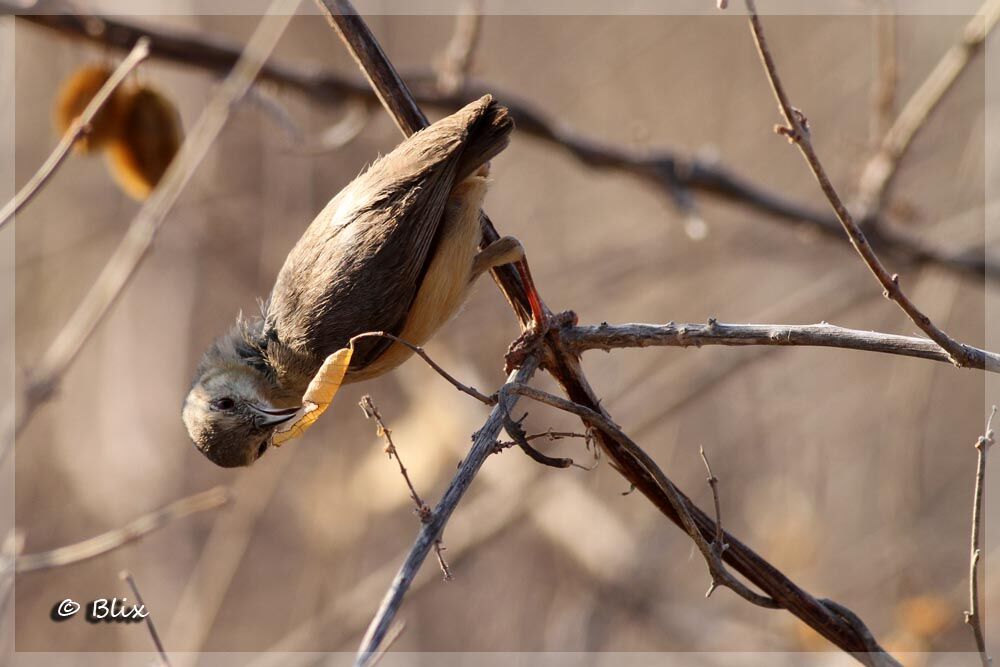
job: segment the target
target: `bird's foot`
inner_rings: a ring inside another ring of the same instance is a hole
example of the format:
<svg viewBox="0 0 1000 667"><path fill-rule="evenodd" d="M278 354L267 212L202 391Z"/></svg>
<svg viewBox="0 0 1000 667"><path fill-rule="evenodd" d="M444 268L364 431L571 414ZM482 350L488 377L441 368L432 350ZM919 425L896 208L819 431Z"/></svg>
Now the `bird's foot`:
<svg viewBox="0 0 1000 667"><path fill-rule="evenodd" d="M536 351L539 346L550 331L557 330L567 326L575 326L579 319L574 311L566 311L556 314L551 314L546 311L540 322L534 319L529 327L522 332L510 345L505 355L505 373L508 374L522 365L526 357Z"/></svg>

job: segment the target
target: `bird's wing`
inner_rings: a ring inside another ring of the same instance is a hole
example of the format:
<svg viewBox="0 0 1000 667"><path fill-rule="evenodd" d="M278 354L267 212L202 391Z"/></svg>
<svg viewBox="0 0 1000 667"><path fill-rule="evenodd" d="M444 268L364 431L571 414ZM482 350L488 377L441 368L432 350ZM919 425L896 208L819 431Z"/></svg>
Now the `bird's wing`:
<svg viewBox="0 0 1000 667"><path fill-rule="evenodd" d="M452 186L505 148L512 123L505 110L487 96L411 136L353 181L320 213L291 252L278 277L268 308L268 320L282 342L309 353L318 363L343 346L352 336L367 331L400 332L434 251L434 245ZM366 339L358 344L352 367L366 366L388 346L384 339Z"/></svg>

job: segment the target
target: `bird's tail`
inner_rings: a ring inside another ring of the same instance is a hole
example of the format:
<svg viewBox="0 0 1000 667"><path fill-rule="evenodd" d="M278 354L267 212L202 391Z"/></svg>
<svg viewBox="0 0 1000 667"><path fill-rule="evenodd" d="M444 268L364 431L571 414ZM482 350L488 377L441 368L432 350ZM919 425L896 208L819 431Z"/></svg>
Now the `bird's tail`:
<svg viewBox="0 0 1000 667"><path fill-rule="evenodd" d="M478 170L482 166L505 149L509 142L509 136L514 128L514 122L506 108L495 101L491 95L485 95L478 100L466 106L452 116L457 122L464 122L466 129L466 141L456 169L457 181L461 181Z"/></svg>

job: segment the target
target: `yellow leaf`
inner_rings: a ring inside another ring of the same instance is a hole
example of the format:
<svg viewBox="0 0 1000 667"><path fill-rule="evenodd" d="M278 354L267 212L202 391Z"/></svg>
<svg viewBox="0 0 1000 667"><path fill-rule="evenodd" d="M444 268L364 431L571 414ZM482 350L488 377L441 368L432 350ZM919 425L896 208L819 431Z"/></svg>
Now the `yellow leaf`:
<svg viewBox="0 0 1000 667"><path fill-rule="evenodd" d="M328 356L310 383L302 399L303 406L295 419L281 426L275 431L272 441L274 445L278 446L303 434L325 411L342 384L352 356L352 348L348 347L339 350Z"/></svg>

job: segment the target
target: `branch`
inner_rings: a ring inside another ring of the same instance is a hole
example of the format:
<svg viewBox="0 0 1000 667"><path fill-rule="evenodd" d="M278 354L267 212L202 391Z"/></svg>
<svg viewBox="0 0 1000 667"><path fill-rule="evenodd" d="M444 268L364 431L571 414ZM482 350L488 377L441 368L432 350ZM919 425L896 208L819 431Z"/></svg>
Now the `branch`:
<svg viewBox="0 0 1000 667"><path fill-rule="evenodd" d="M445 525L485 460L493 453L495 444L503 424L503 418L515 404L516 398L511 397L503 399L494 407L484 425L474 434L472 446L430 517L422 526L416 540L394 579L362 640L356 660L356 665L363 666L368 665L383 643L410 585L434 544L440 539ZM523 383L531 378L537 367L537 359L529 357L521 368L514 371L508 378L508 382Z"/></svg>
<svg viewBox="0 0 1000 667"><path fill-rule="evenodd" d="M136 541L174 521L193 514L218 508L232 501L230 493L223 486L215 488L178 500L160 509L137 518L123 527L109 531L83 541L48 551L18 556L15 561L15 573L22 573L64 566L81 562L104 554Z"/></svg>
<svg viewBox="0 0 1000 667"><path fill-rule="evenodd" d="M474 55L482 30L482 0L467 2L455 16L454 32L441 58L438 69L437 85L444 92L453 93L465 87L472 69Z"/></svg>
<svg viewBox="0 0 1000 667"><path fill-rule="evenodd" d="M412 113L415 102L363 21L347 0L318 0L339 33L351 32L342 36L374 85L381 86L379 94L405 136L418 128L412 123L419 120L420 112ZM866 628L855 623L857 617L831 613L830 608L801 592L788 610L836 645L866 664L881 664L887 661L884 653L870 654L874 645ZM540 361L566 392L572 402L603 416L607 416L580 368L578 358L562 342L557 329L549 329L542 340L542 360L531 354L526 355L523 366L511 376L514 381L521 382L519 374L528 369L528 378ZM435 531L425 527L388 592L362 643L357 659L358 666L368 664L398 608L413 575L426 556L432 542L440 532L440 525ZM648 498L674 523L683 527L683 521L663 489L649 473L642 459L600 430L595 430L595 438L619 472ZM724 560L773 598L800 590L769 563L734 539L723 555ZM523 325L530 320L528 301L516 271L507 265L493 271L494 278ZM510 408L502 401L493 411L487 425L475 435L473 449L477 454L475 469L480 466L485 433L494 439L501 425L503 413ZM693 505L688 508L703 534L714 529L713 522ZM488 218L481 215L485 244L499 238ZM458 486L460 495L471 480L462 483L457 475L448 491ZM455 505L446 505L447 495L438 506L451 512Z"/></svg>
<svg viewBox="0 0 1000 667"><path fill-rule="evenodd" d="M878 150L863 167L858 196L860 212L857 217L863 221L875 217L884 206L887 192L898 171L899 164L909 149L915 136L973 58L982 48L988 35L995 27L1000 17L1000 0L987 0L967 24L963 31L961 40L949 49L917 90L906 103L882 140ZM896 76L893 72L884 74L886 78Z"/></svg>
<svg viewBox="0 0 1000 667"><path fill-rule="evenodd" d="M161 663L165 667L172 667L169 659L155 626L151 612L146 608L147 615L143 618L149 632L154 645L157 650ZM123 570L120 574L120 578L126 582L132 591L137 603L145 609L145 604L140 593L132 573L127 570Z"/></svg>
<svg viewBox="0 0 1000 667"><path fill-rule="evenodd" d="M720 547L726 541L720 540L718 549L706 539L693 518L691 510L695 507L665 475L650 457L616 425L600 413L553 395L519 383L509 383L500 389L500 405L505 404L507 394L517 394L579 416L615 440L633 456L642 463L649 475L653 477L679 517L683 526L706 560L712 579L712 584L708 594L717 586L721 585L731 589L742 598L755 605L772 609L783 608L780 602L752 591L744 584L730 574L721 560L721 554L726 550ZM715 522L715 535L722 535L722 528Z"/></svg>
<svg viewBox="0 0 1000 667"><path fill-rule="evenodd" d="M635 151L572 131L530 102L488 83L468 81L459 91L441 91L436 73L427 70L408 73L406 79L413 84L412 100L450 113L490 91L505 103L521 132L563 149L585 166L618 170L643 179L673 199L682 208L692 190L751 208L786 223L807 225L831 237L840 238L841 228L837 218L828 212L793 200L759 185L725 167L665 150ZM83 17L57 11L55 0L39 0L35 7L36 14L19 16L22 20L108 48L129 49L143 34L153 38L152 56L217 73L226 72L238 58L240 48L210 35L141 26L99 15ZM301 68L274 60L262 68L260 78L295 91L320 104L341 105L347 99L360 99L371 105L377 96L364 82L342 76L332 71ZM871 229L869 241L878 248L896 252L907 261L936 264L964 275L1000 280L1000 262L985 259L984 249L958 253L939 250L901 233L876 233L880 227ZM16 14L20 7L11 0L0 0L0 10Z"/></svg>
<svg viewBox="0 0 1000 667"><path fill-rule="evenodd" d="M376 421L377 428L377 435L384 438L386 444L384 450L390 459L396 460L400 473L406 484L416 508L417 515L424 524L432 517L432 510L419 495L414 486L393 442L390 429L384 424L381 414L369 395L365 394L359 404L367 419ZM452 577L449 567L443 556L444 548L440 536L436 541L434 546L439 565L446 581L450 581Z"/></svg>
<svg viewBox="0 0 1000 667"><path fill-rule="evenodd" d="M858 350L912 357L950 363L950 357L939 345L929 339L845 328L825 323L809 325L748 324L726 324L710 319L707 324L669 323L663 325L645 324L597 325L568 327L562 330L561 335L568 348L577 353L594 349L609 350L613 349L660 346L683 347L710 345L741 346L814 346ZM971 362L967 367L1000 373L1000 354L972 347Z"/></svg>
<svg viewBox="0 0 1000 667"><path fill-rule="evenodd" d="M986 457L988 448L994 443L994 433L991 427L993 418L996 414L997 407L993 406L984 434L978 438L975 445L978 455L972 518L970 570L970 609L965 614L965 621L972 629L983 667L990 667L991 659L987 652L979 604L978 565L981 558L980 537L982 526L982 507L985 490Z"/></svg>
<svg viewBox="0 0 1000 667"><path fill-rule="evenodd" d="M421 346L417 346L394 335L384 332L367 332L351 337L350 344L357 340L368 337L379 337L388 339L406 347L419 356L426 364L458 390L487 405L493 405L497 402L495 396L486 396L473 387L462 383L446 371L429 356Z"/></svg>
<svg viewBox="0 0 1000 667"><path fill-rule="evenodd" d="M952 338L937 326L918 308L900 288L897 274L889 274L831 183L811 143L807 120L800 110L792 106L777 72L776 66L767 45L760 19L756 12L754 0L746 0L751 31L764 68L787 125L777 127L776 132L784 135L799 148L809 167L838 217L852 244L883 288L886 297L896 302L917 326L948 353L951 361L958 366L975 367L976 356L974 350Z"/></svg>
<svg viewBox="0 0 1000 667"><path fill-rule="evenodd" d="M26 388L14 426L14 437L20 434L38 407L52 396L59 382L86 342L120 296L150 249L161 225L224 126L235 104L245 95L294 13L299 0L272 0L265 17L261 19L235 66L205 107L179 152L168 168L163 178L132 221L127 232L91 288L37 365L29 374ZM12 443L0 441L0 462L5 457Z"/></svg>
<svg viewBox="0 0 1000 667"><path fill-rule="evenodd" d="M116 90L133 70L150 55L150 40L144 37L137 40L131 51L101 87L84 109L80 116L73 120L50 155L31 178L0 211L0 230L13 219L14 215L26 205L55 172L69 154L75 143L92 131L92 123Z"/></svg>

